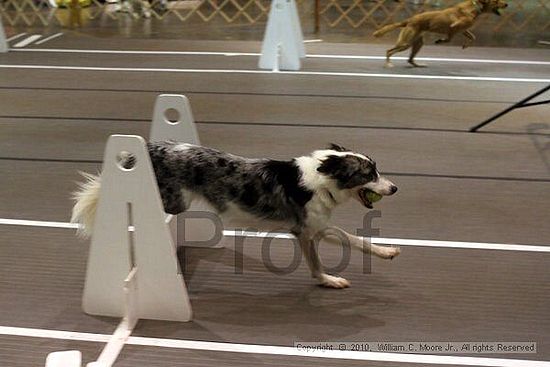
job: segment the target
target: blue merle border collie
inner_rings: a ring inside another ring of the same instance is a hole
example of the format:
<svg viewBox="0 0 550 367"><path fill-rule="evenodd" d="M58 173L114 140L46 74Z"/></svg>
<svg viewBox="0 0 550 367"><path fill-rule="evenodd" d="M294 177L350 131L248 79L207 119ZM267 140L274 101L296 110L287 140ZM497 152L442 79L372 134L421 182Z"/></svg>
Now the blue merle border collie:
<svg viewBox="0 0 550 367"><path fill-rule="evenodd" d="M174 215L187 210L194 199L202 199L218 213L224 221L236 218L262 223L272 222L294 234L299 242L312 274L324 286L334 288L346 288L350 284L346 279L325 273L318 254L315 240L319 234L328 234L322 237L330 243L341 244L343 238L352 247L385 259L391 259L400 253L399 248L374 245L366 238L355 236L328 224L333 208L353 197L368 208L373 208L367 194L372 191L380 195L393 195L398 188L390 181L379 174L375 162L368 156L353 152L339 145L331 144L327 149L317 150L308 155L285 161L269 159L249 159L205 147L171 141L148 143L148 148L165 211ZM91 235L100 186L100 176L86 175L87 180L74 195L76 203L73 209L71 222L81 223L82 233L87 236Z"/></svg>

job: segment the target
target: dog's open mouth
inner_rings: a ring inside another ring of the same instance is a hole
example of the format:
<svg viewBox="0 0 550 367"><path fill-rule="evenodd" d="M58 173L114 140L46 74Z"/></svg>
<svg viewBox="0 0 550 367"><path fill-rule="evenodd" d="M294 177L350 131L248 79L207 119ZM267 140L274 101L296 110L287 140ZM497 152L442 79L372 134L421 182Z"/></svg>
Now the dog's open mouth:
<svg viewBox="0 0 550 367"><path fill-rule="evenodd" d="M363 205L368 208L371 209L373 208L373 203L369 200L368 195L369 197L369 193L374 193L373 191L365 188L363 188L358 191L358 195Z"/></svg>

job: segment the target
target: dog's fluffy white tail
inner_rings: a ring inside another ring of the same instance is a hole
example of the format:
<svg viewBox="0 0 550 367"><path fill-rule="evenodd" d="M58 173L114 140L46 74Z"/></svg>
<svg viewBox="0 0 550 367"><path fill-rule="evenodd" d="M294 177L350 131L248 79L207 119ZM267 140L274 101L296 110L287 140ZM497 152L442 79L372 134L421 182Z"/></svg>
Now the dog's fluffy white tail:
<svg viewBox="0 0 550 367"><path fill-rule="evenodd" d="M90 237L93 231L94 222L101 184L100 176L90 174L81 172L86 181L79 183L79 190L74 192L71 198L76 201L72 211L71 222L80 224L77 234L81 237L86 238Z"/></svg>

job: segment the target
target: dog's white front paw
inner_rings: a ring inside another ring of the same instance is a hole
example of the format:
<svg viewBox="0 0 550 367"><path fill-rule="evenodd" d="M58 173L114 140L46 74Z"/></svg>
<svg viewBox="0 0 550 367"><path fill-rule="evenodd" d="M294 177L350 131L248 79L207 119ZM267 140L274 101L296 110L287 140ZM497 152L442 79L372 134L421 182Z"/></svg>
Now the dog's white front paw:
<svg viewBox="0 0 550 367"><path fill-rule="evenodd" d="M384 259L392 259L400 254L401 252L399 247L380 247L379 251L377 253L378 256Z"/></svg>
<svg viewBox="0 0 550 367"><path fill-rule="evenodd" d="M332 288L340 289L349 287L350 286L350 282L344 278L330 275L328 274L322 274L319 278L320 283L325 287Z"/></svg>

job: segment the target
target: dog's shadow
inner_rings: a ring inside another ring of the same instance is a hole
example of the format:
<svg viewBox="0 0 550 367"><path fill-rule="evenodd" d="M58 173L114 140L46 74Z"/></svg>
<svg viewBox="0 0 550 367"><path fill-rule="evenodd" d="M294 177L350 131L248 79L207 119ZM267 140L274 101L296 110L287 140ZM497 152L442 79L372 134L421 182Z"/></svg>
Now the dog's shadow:
<svg viewBox="0 0 550 367"><path fill-rule="evenodd" d="M293 274L288 274L281 277L268 271L261 260L227 249L185 249L185 279L189 287L189 291L194 311L194 319L201 325L214 325L214 328L241 330L270 330L269 332L293 337L296 341L320 337L336 339L363 333L369 329L378 328L385 325L383 314L378 312L392 306L397 300L380 296L373 296L371 286L363 284L344 290L327 289L316 285L304 264ZM243 257L241 273L235 275L235 257ZM378 311L377 317L372 314L373 309Z"/></svg>
<svg viewBox="0 0 550 367"><path fill-rule="evenodd" d="M365 299L357 297L343 297L345 291L324 289L316 286L310 286L302 289L283 291L276 290L266 295L256 295L220 289L210 289L190 295L193 309L193 322L185 324L146 320L141 321L136 334L148 336L184 338L252 343L286 343L290 341L341 340L355 340L357 335L370 334L373 329L381 328L386 324L382 317L369 316L369 310L373 305L387 304L388 300L370 296Z"/></svg>
<svg viewBox="0 0 550 367"><path fill-rule="evenodd" d="M183 272L185 279L190 282L193 280L197 271L204 277L210 271L216 272L220 270L232 275L247 274L267 271L266 265L262 260L245 254L246 253L236 251L231 248L187 248L184 246L180 246L177 252L180 268ZM205 263L209 263L209 265L204 266Z"/></svg>
<svg viewBox="0 0 550 367"><path fill-rule="evenodd" d="M280 325L292 325L292 329L297 332L304 328L319 325L331 329L345 327L346 333L351 333L355 330L383 326L384 322L368 316L369 304L384 302L376 297L361 298L357 297L345 297L349 290L334 290L312 285L281 292L276 290L269 294L261 295L253 295L219 289L202 294L197 294L192 301L197 307L197 318L205 321L242 326L252 326L256 327Z"/></svg>

